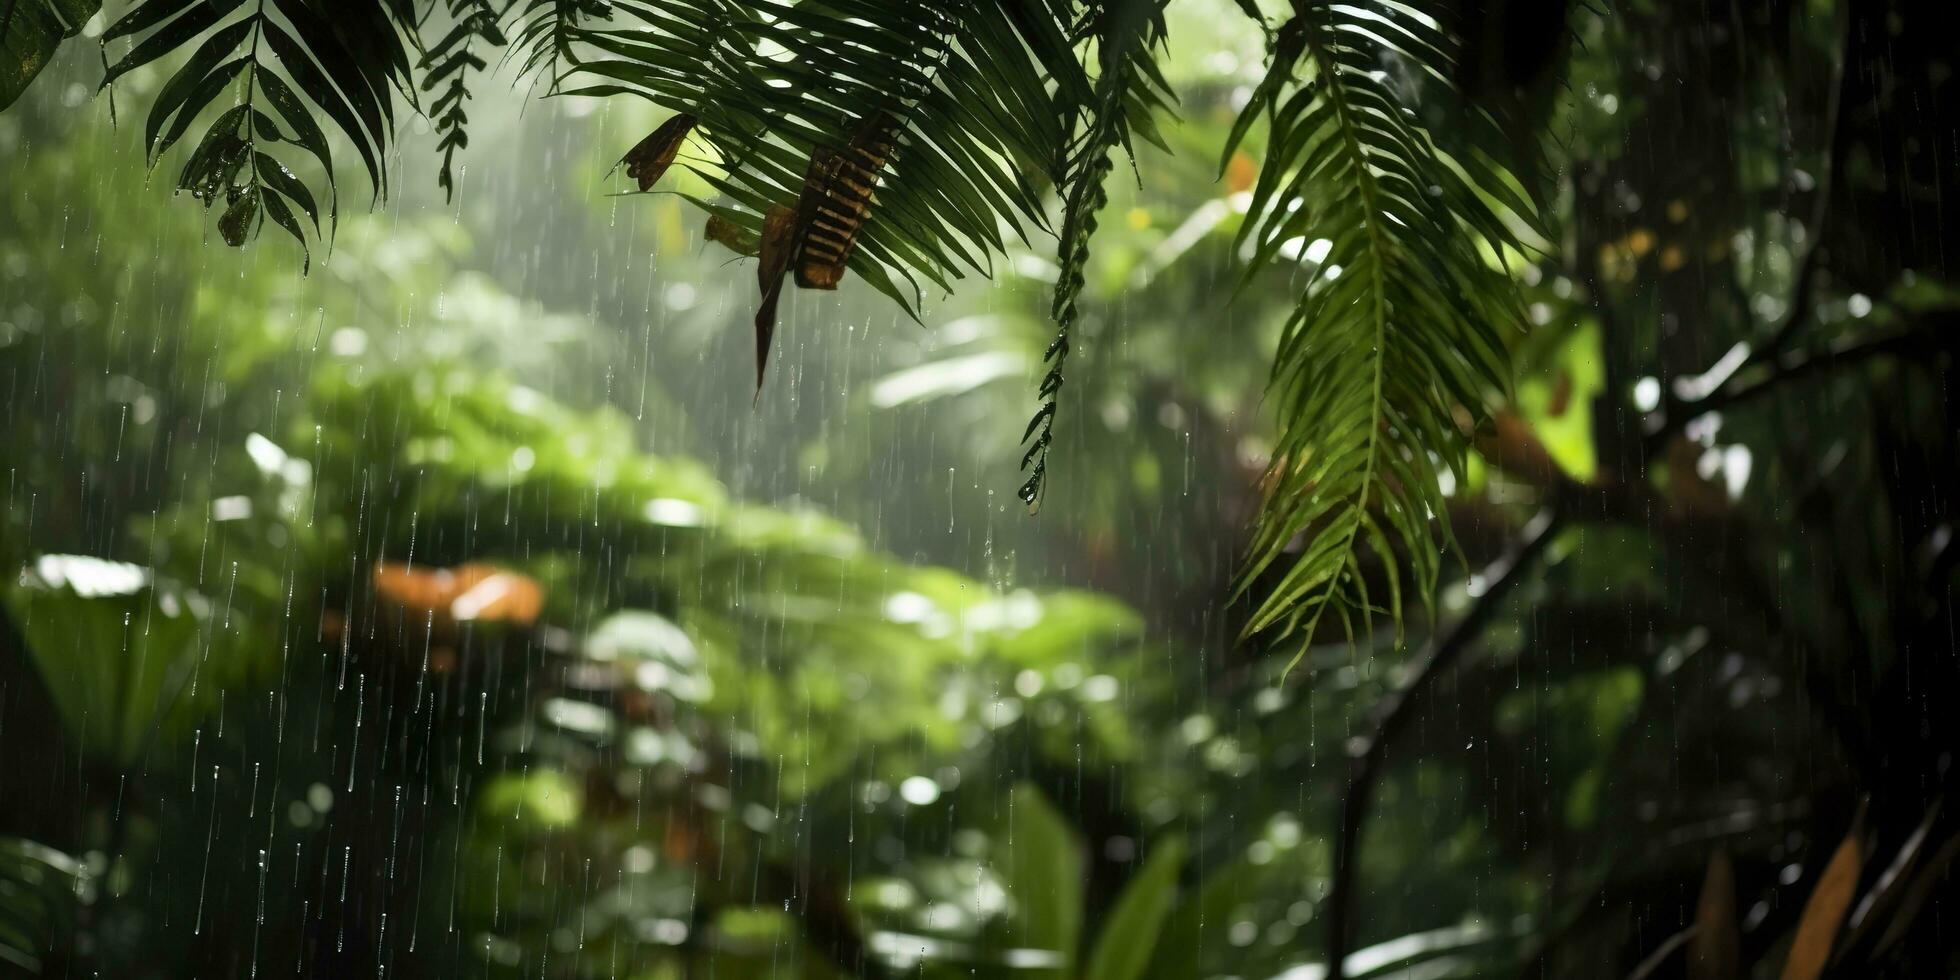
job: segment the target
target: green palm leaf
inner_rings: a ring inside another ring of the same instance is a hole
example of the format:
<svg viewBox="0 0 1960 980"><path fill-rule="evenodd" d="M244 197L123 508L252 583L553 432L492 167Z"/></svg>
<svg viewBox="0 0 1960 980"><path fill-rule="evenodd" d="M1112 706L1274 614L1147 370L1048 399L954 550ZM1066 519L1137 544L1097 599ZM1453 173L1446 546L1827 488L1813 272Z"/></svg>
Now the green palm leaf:
<svg viewBox="0 0 1960 980"><path fill-rule="evenodd" d="M1275 358L1270 390L1282 428L1268 476L1269 491L1241 588L1271 570L1277 579L1246 629L1310 637L1330 609L1352 633L1355 618L1386 607L1400 620L1402 553L1426 602L1441 565L1435 539L1450 536L1441 487L1444 472L1460 473L1468 442L1454 415L1460 410L1481 422L1489 397L1505 388L1508 368L1502 331L1523 321L1511 280L1496 263L1518 240L1505 221L1529 217L1494 202L1517 199L1514 177L1483 155L1450 156L1414 121L1412 90L1390 79L1413 77L1419 85L1442 86L1451 75L1445 3L1302 3L1274 37L1270 72L1243 112L1225 156L1260 118L1267 118L1268 151L1240 237L1254 267L1280 265L1296 270L1304 286ZM1370 596L1359 565L1369 551L1382 560L1390 596Z"/></svg>
<svg viewBox="0 0 1960 980"><path fill-rule="evenodd" d="M1070 36L1071 9L1057 0L997 0L993 3L888 4L857 0L792 4L781 0L619 0L611 24L582 30L578 40L592 51L576 68L579 94L633 93L699 120L694 136L713 151L714 165L682 155L736 206L722 215L758 237L767 208L798 201L812 153L843 146L866 119L893 118L896 147L848 267L908 308L914 308L926 283L944 289L970 272L986 275L1005 238L1047 227L1039 184L1065 182L1071 110L1087 103L1092 91Z"/></svg>
<svg viewBox="0 0 1960 980"><path fill-rule="evenodd" d="M1039 409L1025 431L1025 500L1039 501L1087 255L1115 150L1154 136L1169 95L1157 68L1166 0L552 0L449 0L442 26L422 22L410 0L141 0L110 24L103 42L128 47L107 78L169 58L178 66L153 103L144 131L153 158L166 154L201 120L209 119L177 182L222 212L218 230L235 245L269 219L303 242L320 235L319 201L338 212L329 131L350 142L380 196L399 97L426 90L443 152L442 187L453 188L453 155L466 144L468 79L498 47L551 93L642 97L695 122L673 161L701 173L721 199L699 202L718 225L717 240L764 242L764 215L810 212L818 161L839 159L866 132L878 136L866 194L835 257L912 312L927 291L991 269L1010 239L1049 230L1048 191L1061 199L1055 327ZM1262 122L1268 148L1239 242L1254 270L1285 267L1304 283L1275 360L1269 389L1282 428L1245 582L1272 583L1249 629L1311 635L1330 610L1346 623L1402 604L1404 561L1416 591L1432 592L1448 532L1439 482L1467 453L1459 412L1476 422L1508 373L1503 331L1521 318L1502 260L1532 217L1519 181L1500 164L1501 130L1486 114L1463 107L1442 142L1415 117L1414 106L1466 105L1453 88L1452 5L1439 0L1294 0L1290 19L1272 35L1270 67L1229 136L1226 157ZM1386 595L1371 597L1359 568L1371 552L1387 567ZM318 162L325 181L311 186L292 170L287 143ZM36 10L84 9L79 0L25 0ZM778 261L799 242L779 232Z"/></svg>
<svg viewBox="0 0 1960 980"><path fill-rule="evenodd" d="M438 144L443 154L437 182L445 193L446 200L454 198L454 155L468 145L467 126L467 103L472 96L467 84L470 71L482 72L488 63L478 52L481 47L496 48L508 43L498 24L499 17L489 0L449 0L448 7L453 24L437 43L430 46L418 66L424 72L420 86L423 92L438 93L428 110L441 137Z"/></svg>

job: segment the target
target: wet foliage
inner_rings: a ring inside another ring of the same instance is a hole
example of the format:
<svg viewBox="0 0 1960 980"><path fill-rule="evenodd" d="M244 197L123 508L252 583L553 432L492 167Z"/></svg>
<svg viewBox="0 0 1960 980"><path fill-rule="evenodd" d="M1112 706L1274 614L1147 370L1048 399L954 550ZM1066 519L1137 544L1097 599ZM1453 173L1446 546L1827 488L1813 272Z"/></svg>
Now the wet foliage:
<svg viewBox="0 0 1960 980"><path fill-rule="evenodd" d="M0 1L0 859L0 976L938 977L1919 977L1954 973L1956 649L1960 300L1950 154L1960 131L1949 17L1931 5L1862 0L1807 3L884 3L679 0L380 3ZM167 198L175 188L211 211L203 227Z"/></svg>

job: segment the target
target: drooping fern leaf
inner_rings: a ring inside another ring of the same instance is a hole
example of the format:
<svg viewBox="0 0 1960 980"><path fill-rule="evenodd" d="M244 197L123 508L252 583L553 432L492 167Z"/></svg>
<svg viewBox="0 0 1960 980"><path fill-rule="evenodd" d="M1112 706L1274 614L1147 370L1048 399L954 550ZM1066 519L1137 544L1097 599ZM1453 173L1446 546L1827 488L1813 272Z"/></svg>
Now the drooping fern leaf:
<svg viewBox="0 0 1960 980"><path fill-rule="evenodd" d="M575 46L585 23L603 21L612 11L606 0L514 0L506 4L506 10L515 9L509 56L520 61L520 74L542 81L545 92L555 92L563 76L577 61Z"/></svg>
<svg viewBox="0 0 1960 980"><path fill-rule="evenodd" d="M1352 636L1356 619L1386 608L1400 621L1405 556L1417 590L1427 602L1441 569L1437 539L1450 540L1441 484L1445 470L1460 474L1468 444L1455 413L1481 421L1491 395L1505 388L1508 368L1502 331L1522 322L1514 286L1497 262L1519 242L1503 219L1531 216L1497 201L1517 202L1514 180L1485 156L1448 157L1412 118L1412 92L1396 88L1390 66L1438 86L1451 78L1447 3L1335 3L1301 0L1273 40L1270 74L1245 107L1225 156L1260 118L1269 117L1267 152L1240 237L1256 267L1278 264L1293 268L1303 284L1297 307L1284 329L1269 385L1281 428L1267 478L1268 496L1240 588L1271 570L1276 580L1246 629L1309 638L1331 610ZM1379 558L1390 596L1371 596L1360 565L1369 551Z"/></svg>
<svg viewBox="0 0 1960 980"><path fill-rule="evenodd" d="M433 92L440 86L442 91L431 104L428 111L440 136L438 146L443 155L437 181L447 200L453 199L454 187L453 163L456 152L468 146L466 102L472 97L467 85L468 72L485 70L487 62L476 50L478 41L492 48L503 47L507 42L498 24L498 15L490 0L448 0L453 26L437 43L429 47L419 66L423 70L422 91Z"/></svg>
<svg viewBox="0 0 1960 980"><path fill-rule="evenodd" d="M188 48L190 52L157 94L144 125L148 159L154 167L209 111L218 111L182 166L175 185L211 208L224 203L217 227L226 243L240 246L270 218L309 252L308 235L298 216L304 214L316 239L322 234L317 195L278 155L289 145L314 157L322 168L329 216L337 214L338 191L330 144L314 113L321 112L356 147L379 199L387 187L381 156L394 131L394 95L407 92L409 65L405 41L413 19L408 0L332 3L322 0L145 0L110 25L102 36L105 45L133 42L128 52L110 66L102 83L106 87L129 72Z"/></svg>
<svg viewBox="0 0 1960 980"><path fill-rule="evenodd" d="M1108 199L1106 181L1113 168L1111 153L1129 145L1131 130L1140 127L1148 134L1151 117L1162 107L1165 87L1151 60L1152 46L1162 39L1162 0L1114 0L1095 11L1089 25L1097 41L1101 65L1094 102L1077 110L1081 133L1067 167L1063 189L1063 222L1058 243L1059 273L1051 307L1056 334L1042 355L1047 369L1036 393L1040 403L1023 434L1024 450L1021 465L1025 477L1017 496L1032 509L1038 507L1046 486L1047 468L1066 365L1080 313L1079 302L1098 216Z"/></svg>

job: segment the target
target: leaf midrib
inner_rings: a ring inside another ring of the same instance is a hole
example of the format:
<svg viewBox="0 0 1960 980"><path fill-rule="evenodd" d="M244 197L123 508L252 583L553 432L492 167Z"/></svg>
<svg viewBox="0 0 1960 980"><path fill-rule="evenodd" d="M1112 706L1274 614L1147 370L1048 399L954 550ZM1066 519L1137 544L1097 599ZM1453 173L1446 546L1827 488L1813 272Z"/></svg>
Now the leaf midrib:
<svg viewBox="0 0 1960 980"><path fill-rule="evenodd" d="M1342 521L1346 526L1340 550L1343 556L1326 587L1330 592L1339 587L1339 578L1355 561L1354 545L1365 516L1366 501L1376 478L1380 441L1384 356L1387 328L1385 285L1386 267L1376 182L1358 138L1342 82L1343 70L1320 35L1326 26L1307 19L1306 48L1323 80L1341 142L1355 168L1357 189L1362 197L1362 221L1367 233L1373 292L1370 400L1367 446L1363 454L1366 470L1361 491L1349 504ZM1301 635L1310 640L1333 598L1323 596ZM1254 620L1248 631L1255 631L1271 625L1271 616Z"/></svg>

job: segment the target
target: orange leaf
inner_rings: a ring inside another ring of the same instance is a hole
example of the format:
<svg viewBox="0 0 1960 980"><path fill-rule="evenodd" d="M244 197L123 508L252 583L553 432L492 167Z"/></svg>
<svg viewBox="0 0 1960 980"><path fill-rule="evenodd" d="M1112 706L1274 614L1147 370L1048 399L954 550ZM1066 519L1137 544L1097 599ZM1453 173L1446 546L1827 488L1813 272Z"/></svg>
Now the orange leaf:
<svg viewBox="0 0 1960 980"><path fill-rule="evenodd" d="M1855 895L1862 867L1862 851L1860 840L1863 831L1864 809L1862 803L1848 833L1826 866L1807 902L1781 976L1783 980L1816 980L1826 970L1836 936Z"/></svg>
<svg viewBox="0 0 1960 980"><path fill-rule="evenodd" d="M414 619L430 619L448 626L462 621L507 622L522 626L534 623L542 611L542 591L538 584L527 576L484 563L467 563L451 569L418 569L401 563L377 562L371 579L377 596L401 609Z"/></svg>
<svg viewBox="0 0 1960 980"><path fill-rule="evenodd" d="M467 570L472 583L451 600L448 609L451 618L457 621L507 622L522 625L534 624L542 610L542 590L535 581L526 576L485 565L465 565L458 568L459 577Z"/></svg>
<svg viewBox="0 0 1960 980"><path fill-rule="evenodd" d="M1718 851L1710 859L1698 903L1694 933L1688 946L1687 973L1689 980L1734 980L1740 973L1740 942L1736 918L1736 888L1733 865L1726 851Z"/></svg>
<svg viewBox="0 0 1960 980"><path fill-rule="evenodd" d="M1225 168L1225 185L1228 193L1235 194L1251 190L1255 183L1258 175L1258 164L1242 150L1235 150Z"/></svg>

